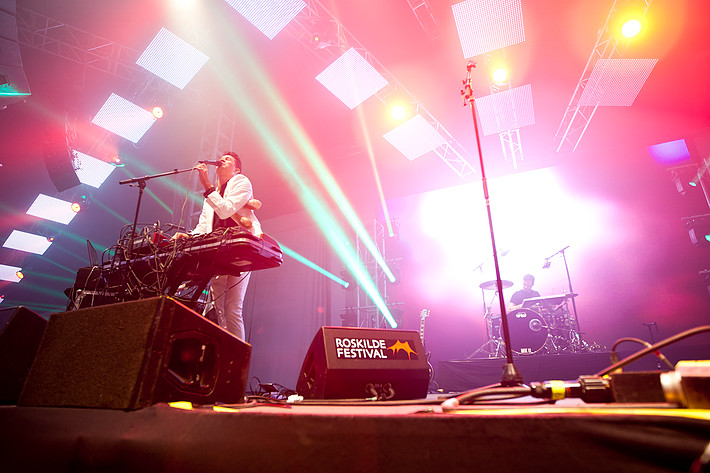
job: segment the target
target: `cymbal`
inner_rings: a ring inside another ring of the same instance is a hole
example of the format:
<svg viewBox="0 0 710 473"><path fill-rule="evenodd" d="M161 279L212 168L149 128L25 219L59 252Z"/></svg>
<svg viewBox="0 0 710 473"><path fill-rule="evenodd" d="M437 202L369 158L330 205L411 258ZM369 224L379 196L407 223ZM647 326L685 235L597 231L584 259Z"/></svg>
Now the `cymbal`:
<svg viewBox="0 0 710 473"><path fill-rule="evenodd" d="M491 281L487 281L480 284L479 287L484 290L496 290L497 288L497 280L493 280ZM503 290L504 289L508 288L514 285L512 281L505 280L501 280Z"/></svg>

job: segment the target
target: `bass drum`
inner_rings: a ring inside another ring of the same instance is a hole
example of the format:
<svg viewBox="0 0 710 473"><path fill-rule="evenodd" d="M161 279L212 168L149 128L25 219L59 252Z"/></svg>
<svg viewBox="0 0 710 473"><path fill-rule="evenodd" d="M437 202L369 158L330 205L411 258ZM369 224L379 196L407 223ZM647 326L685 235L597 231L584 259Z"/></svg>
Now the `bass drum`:
<svg viewBox="0 0 710 473"><path fill-rule="evenodd" d="M509 326L511 350L516 353L522 355L530 355L538 353L545 345L549 332L549 328L544 318L536 312L529 309L522 308L511 312L507 314L508 326Z"/></svg>

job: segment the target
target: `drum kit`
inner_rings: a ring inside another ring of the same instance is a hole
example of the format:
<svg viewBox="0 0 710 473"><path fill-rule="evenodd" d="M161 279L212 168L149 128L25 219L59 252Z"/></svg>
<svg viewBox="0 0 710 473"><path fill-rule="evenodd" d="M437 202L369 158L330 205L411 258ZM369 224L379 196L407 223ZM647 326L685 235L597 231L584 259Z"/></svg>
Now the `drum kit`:
<svg viewBox="0 0 710 473"><path fill-rule="evenodd" d="M520 307L507 313L511 350L518 355L577 353L584 351L585 344L581 338L576 318L569 312L568 303L578 294L563 294L525 299ZM505 357L505 344L501 327L501 315L493 313L490 303L486 304L484 299L484 312L487 340L485 344L467 358L473 358L482 353L487 353L489 358ZM484 291L494 291L494 299L498 291L497 280L483 282L479 287ZM502 288L506 289L513 285L512 281L502 280Z"/></svg>

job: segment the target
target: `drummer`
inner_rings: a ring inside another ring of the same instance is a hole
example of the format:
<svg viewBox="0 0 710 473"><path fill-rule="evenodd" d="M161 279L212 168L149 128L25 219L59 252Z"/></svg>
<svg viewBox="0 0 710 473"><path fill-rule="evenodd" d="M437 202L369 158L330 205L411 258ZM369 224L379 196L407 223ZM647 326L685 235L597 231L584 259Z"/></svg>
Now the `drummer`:
<svg viewBox="0 0 710 473"><path fill-rule="evenodd" d="M530 298L540 297L540 293L532 289L534 284L535 280L534 276L530 274L526 274L523 278L523 289L517 291L511 296L510 301L510 309L514 310L522 307L523 301Z"/></svg>

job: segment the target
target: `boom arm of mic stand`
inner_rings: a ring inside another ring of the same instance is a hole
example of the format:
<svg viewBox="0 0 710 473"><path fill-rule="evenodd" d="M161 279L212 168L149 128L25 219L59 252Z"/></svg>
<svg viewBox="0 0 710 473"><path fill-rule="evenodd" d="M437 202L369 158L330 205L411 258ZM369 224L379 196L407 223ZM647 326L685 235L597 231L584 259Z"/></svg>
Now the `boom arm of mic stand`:
<svg viewBox="0 0 710 473"><path fill-rule="evenodd" d="M499 265L498 260L498 255L495 240L489 196L480 140L475 104L475 100L471 83L471 70L475 67L475 63L470 62L467 68L467 74L466 78L463 82L464 87L461 91L464 101L464 106L469 103L473 117L474 131L481 170L483 191L485 200L489 225L497 283L498 294L501 313L501 323L505 345L505 349L507 362L503 369L503 373L501 381L501 386L517 386L522 385L523 381L522 375L514 364L512 354L509 329Z"/></svg>
<svg viewBox="0 0 710 473"><path fill-rule="evenodd" d="M132 254L133 242L136 235L136 228L142 197L147 181L156 178L192 171L192 167L191 169L175 170L153 175L145 176L138 178L132 178L119 181L119 185L129 184L132 186L137 185L139 189L139 194L138 198L128 246L127 254L127 258L130 259Z"/></svg>

